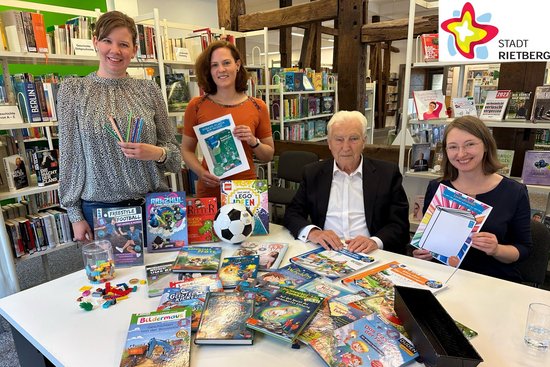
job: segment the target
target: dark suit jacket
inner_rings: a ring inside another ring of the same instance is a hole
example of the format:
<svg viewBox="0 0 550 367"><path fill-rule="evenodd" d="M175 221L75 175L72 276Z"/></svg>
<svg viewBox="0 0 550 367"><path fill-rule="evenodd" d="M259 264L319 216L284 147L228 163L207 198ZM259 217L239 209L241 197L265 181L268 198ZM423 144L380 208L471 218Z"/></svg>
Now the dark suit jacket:
<svg viewBox="0 0 550 367"><path fill-rule="evenodd" d="M386 250L398 253L405 253L406 245L410 242L408 214L408 201L402 185L402 177L396 164L388 162L364 158L362 171L363 177L363 192L366 223L371 235L381 239ZM328 159L323 161L313 163L304 167L302 180L299 188L294 198L285 211L284 224L296 239L304 227L310 224L323 228L325 222L332 181L334 159Z"/></svg>

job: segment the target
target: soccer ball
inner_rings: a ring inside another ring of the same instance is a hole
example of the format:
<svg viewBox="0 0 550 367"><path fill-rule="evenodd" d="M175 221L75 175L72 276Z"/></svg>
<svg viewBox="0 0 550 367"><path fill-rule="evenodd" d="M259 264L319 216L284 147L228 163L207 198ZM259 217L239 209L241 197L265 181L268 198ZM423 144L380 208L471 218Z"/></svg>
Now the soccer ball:
<svg viewBox="0 0 550 367"><path fill-rule="evenodd" d="M242 242L250 236L253 230L254 224L253 213L241 203L234 203L222 206L217 213L214 220L214 231L221 240L231 243L238 243Z"/></svg>

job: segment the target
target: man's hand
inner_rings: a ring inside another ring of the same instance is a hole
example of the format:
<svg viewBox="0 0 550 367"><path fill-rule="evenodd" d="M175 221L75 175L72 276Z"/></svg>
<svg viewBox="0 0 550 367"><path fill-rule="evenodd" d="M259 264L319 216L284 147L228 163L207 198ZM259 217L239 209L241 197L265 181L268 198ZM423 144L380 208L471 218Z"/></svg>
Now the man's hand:
<svg viewBox="0 0 550 367"><path fill-rule="evenodd" d="M74 238L76 241L80 241L93 240L94 237L91 229L87 222L87 221L84 220L72 223L73 230L74 234Z"/></svg>
<svg viewBox="0 0 550 367"><path fill-rule="evenodd" d="M427 250L423 249L416 249L414 250L413 251L413 257L424 260L431 261L433 258L431 252Z"/></svg>
<svg viewBox="0 0 550 367"><path fill-rule="evenodd" d="M322 230L315 228L310 231L308 237L308 241L315 243L320 245L327 250L333 249L338 250L343 248L343 245L340 239L333 230Z"/></svg>
<svg viewBox="0 0 550 367"><path fill-rule="evenodd" d="M347 245L347 249L352 252L369 253L379 248L378 247L377 243L373 240L365 236L358 236L350 240L346 240L345 242Z"/></svg>

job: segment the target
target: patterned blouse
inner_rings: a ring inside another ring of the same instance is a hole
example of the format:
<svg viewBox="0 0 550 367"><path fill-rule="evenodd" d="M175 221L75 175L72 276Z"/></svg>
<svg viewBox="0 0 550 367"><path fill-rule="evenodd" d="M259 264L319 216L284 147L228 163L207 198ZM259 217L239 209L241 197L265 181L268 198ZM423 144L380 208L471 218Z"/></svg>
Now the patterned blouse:
<svg viewBox="0 0 550 367"><path fill-rule="evenodd" d="M181 167L181 156L174 130L168 119L167 110L160 90L154 82L129 78L113 79L100 77L94 72L83 78L69 78L62 82L58 95L60 169L60 182L59 193L61 205L66 208L71 222L84 220L80 200L95 201L111 203L132 199L141 198L148 192L168 191L164 176L164 171L177 172ZM143 124L139 142L157 145L166 149L167 157L164 163L126 158L117 144L117 140L104 125L109 122L108 115L113 116L117 122L121 135L125 139L129 121L135 118L143 118Z"/></svg>

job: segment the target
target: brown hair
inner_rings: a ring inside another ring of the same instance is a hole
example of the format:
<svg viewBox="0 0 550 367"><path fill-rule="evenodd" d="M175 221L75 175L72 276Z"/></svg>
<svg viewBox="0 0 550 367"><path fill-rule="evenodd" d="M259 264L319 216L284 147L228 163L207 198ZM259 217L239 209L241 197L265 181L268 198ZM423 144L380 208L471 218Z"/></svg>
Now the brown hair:
<svg viewBox="0 0 550 367"><path fill-rule="evenodd" d="M236 75L235 88L237 92L245 92L248 88L247 82L249 77L248 73L242 64L242 59L239 51L234 45L226 41L214 41L200 54L195 63L195 68L199 86L203 89L205 93L214 94L217 92L217 86L214 81L211 74L211 62L212 54L216 49L223 48L229 49L235 62L241 60L241 65Z"/></svg>
<svg viewBox="0 0 550 367"><path fill-rule="evenodd" d="M457 179L458 175L458 170L449 162L446 149L447 147L447 137L450 131L456 128L471 134L480 139L484 146L484 155L482 161L482 169L484 174L487 175L497 172L500 168L504 167L499 161L497 155L497 146L492 134L485 124L479 118L472 116L462 116L452 121L447 127L443 138L442 145L443 161L442 159L443 173L442 180L449 180L453 181Z"/></svg>
<svg viewBox="0 0 550 367"><path fill-rule="evenodd" d="M121 12L117 11L111 11L106 13L105 13L99 17L95 25L94 34L97 40L101 40L105 38L116 28L123 27L127 28L130 33L132 37L133 46L137 46L137 34L136 25L133 19L125 14Z"/></svg>

